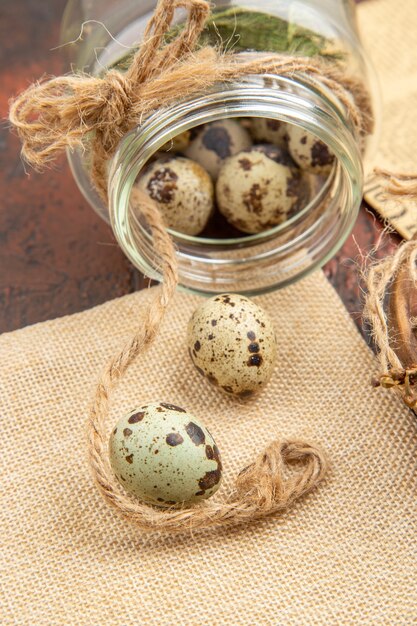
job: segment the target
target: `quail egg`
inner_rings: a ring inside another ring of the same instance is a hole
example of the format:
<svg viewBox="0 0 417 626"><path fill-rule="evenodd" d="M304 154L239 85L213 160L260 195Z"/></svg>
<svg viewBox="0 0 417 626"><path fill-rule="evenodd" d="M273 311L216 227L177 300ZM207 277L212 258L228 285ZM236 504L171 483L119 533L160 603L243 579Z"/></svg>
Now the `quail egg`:
<svg viewBox="0 0 417 626"><path fill-rule="evenodd" d="M255 142L265 142L275 144L275 145L285 147L287 140L287 123L278 120L263 118L252 118L250 132L252 137Z"/></svg>
<svg viewBox="0 0 417 626"><path fill-rule="evenodd" d="M251 146L252 142L249 133L237 122L231 119L227 119L207 124L195 130L195 136L188 147L185 151L186 156L200 164L210 175L215 180L225 159Z"/></svg>
<svg viewBox="0 0 417 626"><path fill-rule="evenodd" d="M261 390L268 382L272 374L276 359L276 340L272 323L267 313L250 299L237 294L222 294L205 301L195 310L188 324L187 341L190 356L198 372L211 383L227 393L243 398L248 398Z"/></svg>
<svg viewBox="0 0 417 626"><path fill-rule="evenodd" d="M132 188L131 203L133 207L140 204L140 195L136 190L144 192L156 202L167 226L172 229L188 235L197 235L204 229L212 213L214 204L214 190L212 181L206 171L198 164L183 157L166 157L151 163Z"/></svg>
<svg viewBox="0 0 417 626"><path fill-rule="evenodd" d="M216 185L216 194L218 209L233 226L246 233L256 233L261 232L285 221L297 203L297 191L299 183L299 175L293 169L274 161L265 154L256 150L250 150L228 158L221 169Z"/></svg>
<svg viewBox="0 0 417 626"><path fill-rule="evenodd" d="M316 174L329 174L334 160L334 156L329 150L327 145L316 137L299 126L295 125L288 125L288 132L289 139L288 144L288 149L291 156L300 168Z"/></svg>
<svg viewBox="0 0 417 626"><path fill-rule="evenodd" d="M109 445L110 464L117 479L125 489L143 501L160 506L197 502L208 498L215 493L220 486L222 467L218 449L211 435L202 423L184 409L175 405L163 402L141 406L120 419L110 436Z"/></svg>

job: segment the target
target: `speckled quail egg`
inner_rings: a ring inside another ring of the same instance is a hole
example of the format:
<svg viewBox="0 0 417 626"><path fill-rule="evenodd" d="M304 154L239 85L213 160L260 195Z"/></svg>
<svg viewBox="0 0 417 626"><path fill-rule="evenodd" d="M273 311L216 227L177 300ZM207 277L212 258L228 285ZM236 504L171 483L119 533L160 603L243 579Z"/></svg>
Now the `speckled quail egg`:
<svg viewBox="0 0 417 626"><path fill-rule="evenodd" d="M329 174L334 160L334 156L329 150L326 144L310 133L306 132L302 127L295 125L288 125L288 149L292 158L300 168L316 174Z"/></svg>
<svg viewBox="0 0 417 626"><path fill-rule="evenodd" d="M261 232L285 221L297 203L297 192L299 184L299 176L293 169L276 162L271 159L263 153L255 150L242 152L226 160L220 172L216 185L216 192L217 204L220 211L231 224L245 233L256 233Z"/></svg>
<svg viewBox="0 0 417 626"><path fill-rule="evenodd" d="M237 122L231 119L226 119L219 121L207 124L195 130L195 135L189 146L185 151L185 155L190 158L199 163L211 176L215 180L225 159L251 146L252 142L249 133Z"/></svg>
<svg viewBox="0 0 417 626"><path fill-rule="evenodd" d="M252 118L251 123L250 134L255 142L265 142L275 144L275 145L285 147L287 140L287 123L278 120L263 118Z"/></svg>
<svg viewBox="0 0 417 626"><path fill-rule="evenodd" d="M261 152L274 161L290 168L293 175L293 182L288 189L288 194L293 195L296 200L286 217L290 217L306 206L312 197L311 174L307 173L300 169L291 157L287 149L271 144L255 144L249 151Z"/></svg>
<svg viewBox="0 0 417 626"><path fill-rule="evenodd" d="M111 466L118 480L125 489L143 501L160 506L197 502L208 498L215 493L220 486L222 467L218 449L208 430L193 416L184 409L175 405L163 402L141 406L120 419L110 436L109 445L109 454Z"/></svg>
<svg viewBox="0 0 417 626"><path fill-rule="evenodd" d="M133 207L140 202L139 195L135 192L136 188L150 196L157 204L167 226L179 232L189 235L197 235L203 230L213 210L214 202L214 190L212 181L206 171L198 164L183 157L166 157L151 163L132 188L131 201Z"/></svg>
<svg viewBox="0 0 417 626"><path fill-rule="evenodd" d="M237 294L222 294L205 301L195 310L188 324L187 341L190 356L198 372L207 378L209 382L226 392L242 398L247 398L260 391L267 383L272 375L276 358L276 340L272 323L267 313L250 299Z"/></svg>

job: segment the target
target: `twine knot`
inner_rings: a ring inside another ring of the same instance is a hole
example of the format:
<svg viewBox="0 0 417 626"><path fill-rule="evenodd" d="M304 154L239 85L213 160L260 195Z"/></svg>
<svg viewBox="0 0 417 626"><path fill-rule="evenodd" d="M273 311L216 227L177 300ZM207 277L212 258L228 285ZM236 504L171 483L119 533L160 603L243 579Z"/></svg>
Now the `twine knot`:
<svg viewBox="0 0 417 626"><path fill-rule="evenodd" d="M112 129L115 126L119 128L124 128L126 121L126 117L129 111L134 87L131 80L115 69L106 73L106 79L104 84L105 88L105 100L98 118L99 128L102 130L106 128Z"/></svg>
<svg viewBox="0 0 417 626"><path fill-rule="evenodd" d="M346 75L344 71L319 58L292 57L287 54L267 54L251 59L237 59L237 55L209 46L198 48L198 42L210 13L210 4L205 0L160 0L146 29L143 40L125 74L112 69L99 77L77 74L54 78L33 85L11 102L9 118L17 130L22 142L22 157L39 170L65 148L74 149L89 144L91 155L91 180L105 203L107 200L107 162L114 153L121 138L151 113L185 98L202 93L217 82L229 81L252 74L268 73L292 76L296 73L315 76L338 97L360 135L365 135L372 130L372 109L367 89L358 81ZM182 28L177 29L171 41L167 37L173 22L175 11L180 8L186 10L187 16Z"/></svg>
<svg viewBox="0 0 417 626"><path fill-rule="evenodd" d="M320 448L315 444L311 444L301 440L281 441L275 440L257 458L253 463L241 471L236 481L236 489L239 497L246 502L251 501L265 514L269 514L287 507L294 501L312 489L319 482L323 479L327 466L327 460ZM292 468L297 465L297 469Z"/></svg>

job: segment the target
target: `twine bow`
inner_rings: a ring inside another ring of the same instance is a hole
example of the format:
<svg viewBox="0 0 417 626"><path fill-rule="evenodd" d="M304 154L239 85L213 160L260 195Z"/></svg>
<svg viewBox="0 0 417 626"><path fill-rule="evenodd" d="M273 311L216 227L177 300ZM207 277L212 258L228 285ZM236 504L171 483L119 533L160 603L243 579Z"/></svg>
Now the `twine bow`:
<svg viewBox="0 0 417 626"><path fill-rule="evenodd" d="M31 86L11 103L9 119L17 130L22 142L22 156L30 164L39 170L66 148L74 149L84 145L90 139L92 156L91 179L103 199L107 201L106 163L115 151L120 139L152 112L204 91L217 82L228 81L252 74L272 73L284 76L302 73L318 77L323 85L329 88L343 104L360 134L365 135L372 130L372 112L368 92L360 82L348 76L339 68L320 59L297 57L273 54L249 60L238 59L239 55L223 52L210 46L197 49L197 44L211 11L207 0L160 0L144 34L144 39L125 74L112 69L100 77L78 74L54 78ZM184 27L173 41L165 43L166 35L172 25L175 9L187 9L187 18Z"/></svg>

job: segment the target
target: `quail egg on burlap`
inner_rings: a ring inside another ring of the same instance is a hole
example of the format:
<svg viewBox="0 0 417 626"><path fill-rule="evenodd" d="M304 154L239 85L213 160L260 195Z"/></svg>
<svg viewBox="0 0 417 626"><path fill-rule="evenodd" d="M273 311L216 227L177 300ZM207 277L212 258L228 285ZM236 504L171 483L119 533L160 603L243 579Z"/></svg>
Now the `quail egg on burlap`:
<svg viewBox="0 0 417 626"><path fill-rule="evenodd" d="M227 393L243 398L247 398L262 390L271 377L276 359L276 341L273 325L267 313L250 299L237 294L222 294L205 301L195 310L188 324L187 341L190 356L198 372L214 385Z"/></svg>
<svg viewBox="0 0 417 626"><path fill-rule="evenodd" d="M251 146L252 142L249 134L245 128L238 122L231 119L226 119L219 121L206 124L194 130L195 135L189 146L185 151L186 156L200 164L210 175L215 180L225 159Z"/></svg>
<svg viewBox="0 0 417 626"><path fill-rule="evenodd" d="M300 181L298 173L294 169L277 162L268 157L265 153L252 149L229 158L225 162L220 172L216 185L217 206L228 222L245 233L258 233L284 222L291 213L298 201L297 193Z"/></svg>
<svg viewBox="0 0 417 626"><path fill-rule="evenodd" d="M211 435L202 423L184 409L172 404L160 402L146 405L138 408L119 420L110 437L109 444L109 453L111 466L118 480L126 490L143 501L160 506L197 502L208 498L216 492L220 485L222 468L219 451Z"/></svg>
<svg viewBox="0 0 417 626"><path fill-rule="evenodd" d="M263 118L252 118L251 121L250 134L255 142L266 142L285 147L287 140L287 124L279 120Z"/></svg>
<svg viewBox="0 0 417 626"><path fill-rule="evenodd" d="M300 168L316 174L329 174L334 160L334 156L329 150L327 145L319 139L299 126L295 125L288 125L288 149L291 156Z"/></svg>
<svg viewBox="0 0 417 626"><path fill-rule="evenodd" d="M181 233L189 235L197 235L203 230L212 213L214 205L214 193L213 184L207 172L198 164L189 159L182 157L165 157L151 163L133 186L130 201L134 208L136 202L140 207L140 195L136 190L145 193L155 201L168 227Z"/></svg>

